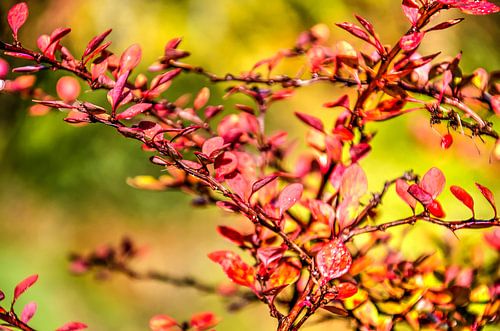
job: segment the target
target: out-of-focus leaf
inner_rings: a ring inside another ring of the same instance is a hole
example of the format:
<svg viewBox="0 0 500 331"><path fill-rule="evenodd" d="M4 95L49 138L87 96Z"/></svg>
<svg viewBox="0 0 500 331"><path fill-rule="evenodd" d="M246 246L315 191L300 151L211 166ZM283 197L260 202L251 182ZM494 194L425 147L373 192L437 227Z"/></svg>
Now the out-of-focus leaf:
<svg viewBox="0 0 500 331"><path fill-rule="evenodd" d="M28 277L19 283L15 288L14 292L13 303L30 287L38 280L38 275L36 274Z"/></svg>
<svg viewBox="0 0 500 331"><path fill-rule="evenodd" d="M303 122L309 126L321 132L324 132L324 126L321 120L313 116L306 114L298 112L295 112L295 115Z"/></svg>
<svg viewBox="0 0 500 331"><path fill-rule="evenodd" d="M210 97L210 91L207 87L203 87L198 93L194 101L194 109L196 110L200 109L204 106L205 106L208 101Z"/></svg>
<svg viewBox="0 0 500 331"><path fill-rule="evenodd" d="M75 331L82 330L87 328L87 325L83 323L79 322L69 322L55 330L58 331Z"/></svg>
<svg viewBox="0 0 500 331"><path fill-rule="evenodd" d="M27 324L35 314L37 309L37 305L35 302L31 302L27 304L26 304L23 309L21 315L21 320L22 322Z"/></svg>
<svg viewBox="0 0 500 331"><path fill-rule="evenodd" d="M344 200L358 200L366 193L367 189L367 179L366 175L361 167L356 163L346 169L342 176L342 180L340 188L340 193Z"/></svg>
<svg viewBox="0 0 500 331"><path fill-rule="evenodd" d="M408 194L408 189L410 186L406 181L402 179L398 179L396 182L396 191L400 198L408 204L412 209L413 210L415 210L417 202L417 201L409 192Z"/></svg>
<svg viewBox="0 0 500 331"><path fill-rule="evenodd" d="M193 330L194 331L205 331L219 323L219 320L214 313L210 312L202 312L196 314L192 316L189 323Z"/></svg>
<svg viewBox="0 0 500 331"><path fill-rule="evenodd" d="M170 331L177 327L178 325L177 321L171 317L166 315L155 315L150 319L149 324L149 328L153 331Z"/></svg>

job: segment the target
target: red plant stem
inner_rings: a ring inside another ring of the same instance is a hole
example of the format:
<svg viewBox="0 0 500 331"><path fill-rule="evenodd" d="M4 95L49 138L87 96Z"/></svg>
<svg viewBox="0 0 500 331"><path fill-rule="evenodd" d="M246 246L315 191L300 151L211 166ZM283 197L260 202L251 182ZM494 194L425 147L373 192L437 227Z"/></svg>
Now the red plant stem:
<svg viewBox="0 0 500 331"><path fill-rule="evenodd" d="M4 311L0 311L0 320L6 321L5 322L9 325L7 326L15 327L21 330L26 331L37 331L18 319L13 313L9 313L5 311L2 309Z"/></svg>
<svg viewBox="0 0 500 331"><path fill-rule="evenodd" d="M366 233L380 231L384 231L389 228L404 225L412 225L419 221L423 221L438 225L443 226L454 232L463 229L479 229L500 226L500 221L498 217L493 218L488 220L474 219L463 220L447 221L430 216L427 212L422 212L422 213L405 218L377 225L369 226L353 229L347 234L346 239L347 240L355 236Z"/></svg>
<svg viewBox="0 0 500 331"><path fill-rule="evenodd" d="M349 126L361 127L355 123L358 121L360 112L363 108L364 104L371 94L378 90L378 87L381 82L382 78L386 73L392 63L401 50L400 46L398 41L393 47L388 55L382 58L381 65L375 76L371 80L367 88L363 90L363 91L357 100L354 108L354 112L350 120ZM442 9L443 5L440 3L436 2L422 14L415 26L409 29L405 35L407 35L418 31L424 27L429 21L431 17Z"/></svg>

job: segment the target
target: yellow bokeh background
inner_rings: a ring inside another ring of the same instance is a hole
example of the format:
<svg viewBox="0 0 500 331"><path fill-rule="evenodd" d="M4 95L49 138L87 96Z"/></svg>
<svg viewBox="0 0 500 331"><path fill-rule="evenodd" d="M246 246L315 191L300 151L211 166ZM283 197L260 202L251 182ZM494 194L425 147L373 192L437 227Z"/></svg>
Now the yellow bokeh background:
<svg viewBox="0 0 500 331"><path fill-rule="evenodd" d="M62 122L63 114L54 112L42 117L29 117L26 111L31 102L0 94L0 288L10 297L14 285L26 276L36 273L40 275L39 283L23 296L19 306L33 300L38 303L38 312L32 323L38 330L51 330L69 320L80 320L96 331L118 330L123 331L147 330L148 319L153 315L162 313L186 320L195 312L211 310L223 319L217 330L273 330L274 324L265 306L254 304L239 312L229 313L219 298L158 283L133 281L118 274L103 282L90 276L76 277L69 274L67 258L70 252L87 251L103 243L117 243L127 234L149 251L136 263L137 268L161 270L176 275L193 275L207 283L216 284L226 280L220 269L206 257L208 252L231 247L214 231L217 224L237 225L245 220L229 216L214 208L192 208L189 197L179 192L157 192L139 191L126 185L125 178L140 175L161 175L161 171L148 162L149 154L142 152L138 143L123 138L107 128L95 126L76 128ZM24 44L34 47L37 36L60 26L72 28L72 32L63 42L76 55L80 55L89 39L109 28L113 28L111 49L118 54L135 42L143 48L143 60L139 69L144 70L161 55L166 41L177 36L184 38L181 47L193 54L187 61L222 75L228 72L237 73L250 69L254 63L294 44L298 33L322 21L331 28L331 41L346 40L357 46L363 46L344 31L334 26L335 22L354 21L353 12L363 16L374 24L383 43L394 44L408 27L398 1L264 0L162 0L92 0L80 1L47 0L29 1L30 17L20 34ZM377 132L371 154L360 162L368 175L370 190L378 190L386 179L395 177L410 169L421 174L435 165L446 174L448 186L456 183L471 192L476 201L478 217L491 217L491 211L474 186L474 182L482 183L500 197L499 163L491 156L493 141L454 135L455 142L449 150L440 149L440 136L448 131L444 125L430 126L425 113L414 113L392 121L371 125L370 129ZM490 71L499 68L500 60L497 39L500 28L498 17L467 17L464 23L445 31L431 33L420 48L423 55L441 51L440 59L463 52L462 67L467 73L480 66ZM323 119L329 129L338 113L320 106L344 93L347 89L328 85L317 85L298 90L294 97L273 107L268 113L267 130L285 129L304 149L304 126L293 115L294 111L310 113ZM403 252L410 258L436 251L435 240L448 240L457 250L456 262L466 262L468 249L479 242L484 231L459 232L460 241L442 229L417 225L401 239ZM185 92L195 93L209 82L201 77L186 75L173 85L166 96L174 98ZM386 220L408 215L409 210L391 189L388 200L383 205L381 217ZM468 211L446 190L440 199L450 219L467 219ZM226 85L210 86L213 104L225 101L229 105L247 100L238 96L227 101L221 99ZM39 75L39 84L52 94L60 73L44 72ZM10 39L4 15L13 1L2 1L0 7L2 40ZM105 92L90 93L84 89L81 98L106 106ZM466 16L458 11L449 11L438 20ZM311 326L308 330L329 330L332 325ZM494 253L485 248L485 255ZM500 125L496 118L488 119Z"/></svg>

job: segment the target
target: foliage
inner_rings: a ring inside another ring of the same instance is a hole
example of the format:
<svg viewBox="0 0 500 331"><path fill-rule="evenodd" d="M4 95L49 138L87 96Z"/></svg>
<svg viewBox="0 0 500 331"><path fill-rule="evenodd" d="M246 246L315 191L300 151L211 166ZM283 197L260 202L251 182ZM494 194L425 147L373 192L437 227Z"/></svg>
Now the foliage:
<svg viewBox="0 0 500 331"><path fill-rule="evenodd" d="M441 148L450 148L455 133L496 140L493 157L500 158L499 136L486 117L500 114L498 75L480 68L468 76L459 68L462 53L446 61L434 62L439 53L424 55L418 53L419 46L427 34L452 27L464 20L459 18L428 26L440 12L456 8L467 14L480 15L496 13L500 8L488 1L456 0L404 0L401 8L411 26L393 47L383 44L371 23L363 17L354 16L360 25L346 22L336 25L365 43L366 51L357 50L345 40L328 47L329 30L325 24L318 24L299 36L295 46L259 61L247 73L220 76L182 61L190 54L180 48L181 38L168 41L160 59L148 68L155 75L151 78L142 73L131 75L141 61L142 49L135 43L118 56L109 50L108 30L90 40L78 58L62 45L62 39L72 31L68 28L57 28L49 35L41 35L37 41L38 50L25 49L17 34L28 18L28 7L24 2L13 6L7 16L14 42L0 42L4 55L27 60L31 63L11 70L23 75L2 82L4 91L34 98L31 114L45 114L52 108L67 112L65 122L80 126L97 123L114 129L123 136L140 141L145 151L154 153L149 160L169 173L158 178L140 176L129 180L130 185L143 189L157 190L178 189L193 195L195 206L214 205L228 212L242 215L252 224L251 231L221 225L217 229L220 235L238 247L246 257L229 250L211 252L207 256L220 266L229 279L241 287L213 287L191 278L179 278L153 271L139 272L128 263L141 252L131 240L125 238L119 247L103 246L88 254L73 254L71 268L76 274L97 270L102 273L120 272L134 279L151 279L218 294L230 300L229 309L239 309L257 300L268 306L270 315L277 320L277 330L298 330L312 317L318 322L347 317L358 330L391 330L403 323L415 329L480 329L489 323L498 323L500 303L498 277L481 263L465 267L449 265L436 255L426 255L410 262L388 243L390 236L384 230L425 221L451 230L495 228L500 224L493 194L486 186L475 184L492 208L492 216L487 219L477 218L473 197L460 186L452 185L449 190L473 215L467 219L448 220L438 198L446 186L445 176L439 168L432 167L421 177L410 171L386 181L380 192L368 193L368 178L358 162L369 154L374 133L366 129L369 123L386 121L413 111L427 111L431 125L446 123L449 132L442 137ZM355 91L324 102L325 108L338 110L331 129L320 119L305 112L295 112L296 117L311 130L306 136L307 148L294 163L291 157L293 146L287 139L287 131L266 133L265 116L275 103L292 97L296 89L319 83L344 85ZM228 84L226 97L236 94L246 95L253 103L235 105L232 113L226 114L223 105L210 105L210 88L203 87L191 103L185 95L171 101L164 95L180 75L199 74L213 83ZM157 315L150 319L150 330L209 330L220 321L211 312L203 312L182 323L166 315ZM0 309L1 329L34 330L27 324L37 308L33 303L27 304L19 319L13 308L18 297L38 279L32 275L16 287L10 310ZM412 211L406 218L378 221L378 213L384 198L391 186ZM34 73L46 70L62 70L74 75L60 78L56 86L57 98L36 87ZM80 82L74 76L85 82L91 90L107 90L108 106L80 100ZM292 58L302 59L302 65L294 77L274 73L281 63ZM498 250L498 228L485 236L485 241ZM73 321L57 330L79 330L87 326ZM2 59L0 66L1 79L6 77L10 65Z"/></svg>

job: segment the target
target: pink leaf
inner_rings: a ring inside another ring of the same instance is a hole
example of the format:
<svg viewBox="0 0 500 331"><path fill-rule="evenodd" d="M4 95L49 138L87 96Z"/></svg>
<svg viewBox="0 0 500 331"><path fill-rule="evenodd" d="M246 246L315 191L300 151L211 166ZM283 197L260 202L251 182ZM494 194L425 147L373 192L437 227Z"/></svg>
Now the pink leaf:
<svg viewBox="0 0 500 331"><path fill-rule="evenodd" d="M221 137L217 136L206 140L203 144L202 149L202 153L210 157L212 153L219 151L224 145L224 139Z"/></svg>
<svg viewBox="0 0 500 331"><path fill-rule="evenodd" d="M409 185L405 180L399 179L396 182L396 191L400 198L408 204L412 209L413 211L416 207L417 201L408 191Z"/></svg>
<svg viewBox="0 0 500 331"><path fill-rule="evenodd" d="M126 119L130 119L148 110L152 107L152 104L148 103L140 103L132 106L127 109L116 116L116 119L119 120Z"/></svg>
<svg viewBox="0 0 500 331"><path fill-rule="evenodd" d="M83 54L82 58L86 57L87 56L93 52L104 40L107 36L111 33L112 29L110 29L91 39L86 48Z"/></svg>
<svg viewBox="0 0 500 331"><path fill-rule="evenodd" d="M200 109L204 106L205 106L208 101L210 97L210 91L207 87L203 87L199 92L196 97L194 101L194 109L196 110Z"/></svg>
<svg viewBox="0 0 500 331"><path fill-rule="evenodd" d="M313 116L306 114L298 112L295 112L295 114L301 121L315 129L321 132L324 132L324 126L321 120Z"/></svg>
<svg viewBox="0 0 500 331"><path fill-rule="evenodd" d="M413 0L403 0L402 5L403 12L404 14L408 19L412 25L413 26L415 26L420 16L419 13L419 5Z"/></svg>
<svg viewBox="0 0 500 331"><path fill-rule="evenodd" d="M109 91L108 95L109 95L111 99L111 103L113 111L116 111L117 108L120 103L123 99L124 97L124 93L123 93L125 85L126 85L128 77L130 73L129 71L126 71L120 75L117 80L113 89Z"/></svg>
<svg viewBox="0 0 500 331"><path fill-rule="evenodd" d="M38 275L35 274L28 277L22 281L15 287L14 294L13 302L15 302L19 297L22 294L38 280Z"/></svg>
<svg viewBox="0 0 500 331"><path fill-rule="evenodd" d="M239 232L232 228L225 226L218 226L217 228L217 232L223 237L233 243L239 246L244 246L244 236Z"/></svg>
<svg viewBox="0 0 500 331"><path fill-rule="evenodd" d="M325 282L338 278L348 272L349 268L351 267L352 259L351 255L344 243L340 239L336 238L323 246L316 256L316 262L319 270Z"/></svg>
<svg viewBox="0 0 500 331"><path fill-rule="evenodd" d="M340 189L340 193L344 200L357 200L366 193L367 189L367 178L362 168L356 163L346 169L342 176L342 179Z"/></svg>
<svg viewBox="0 0 500 331"><path fill-rule="evenodd" d="M276 175L269 175L255 182L252 186L252 194L258 191L265 186L273 181L279 177Z"/></svg>
<svg viewBox="0 0 500 331"><path fill-rule="evenodd" d="M246 201L249 199L251 192L251 188L249 183L247 180L241 173L237 172L233 172L225 177L226 182L230 189L235 193L242 199Z"/></svg>
<svg viewBox="0 0 500 331"><path fill-rule="evenodd" d="M472 196L468 193L462 188L458 186L452 186L451 185L450 190L454 196L470 209L474 218L474 202Z"/></svg>
<svg viewBox="0 0 500 331"><path fill-rule="evenodd" d="M142 52L140 45L136 44L133 44L125 50L121 56L120 61L120 71L123 72L131 71L138 65L141 60Z"/></svg>
<svg viewBox="0 0 500 331"><path fill-rule="evenodd" d="M201 312L203 313L198 313L192 316L190 322L190 324L193 329L193 331L204 331L216 325L219 321L217 317L211 312Z"/></svg>
<svg viewBox="0 0 500 331"><path fill-rule="evenodd" d="M449 5L454 8L458 8L463 12L468 14L477 15L486 15L496 13L500 11L500 7L488 1L464 0L437 0L444 4Z"/></svg>
<svg viewBox="0 0 500 331"><path fill-rule="evenodd" d="M481 192L482 194L487 200L493 209L495 214L495 218L497 216L497 212L494 195L493 194L489 189L481 185L482 184L475 183L475 184Z"/></svg>
<svg viewBox="0 0 500 331"><path fill-rule="evenodd" d="M279 215L283 215L284 212L290 208L301 198L303 191L303 185L299 183L294 183L285 187L281 192L276 203L275 207L279 208Z"/></svg>
<svg viewBox="0 0 500 331"><path fill-rule="evenodd" d="M426 173L421 180L420 187L432 196L432 199L436 199L437 196L441 193L445 186L446 181L443 173L437 168L433 167L428 171Z"/></svg>
<svg viewBox="0 0 500 331"><path fill-rule="evenodd" d="M433 31L441 30L449 28L463 21L465 19L461 18L457 18L459 19L454 19L443 22L432 27L426 30L426 32Z"/></svg>
<svg viewBox="0 0 500 331"><path fill-rule="evenodd" d="M425 206L426 206L433 202L433 200L432 196L418 185L416 184L412 184L408 189L408 193L412 194L411 195Z"/></svg>
<svg viewBox="0 0 500 331"><path fill-rule="evenodd" d="M17 4L10 8L7 19L8 19L8 23L13 32L14 39L18 40L18 32L21 27L26 21L28 17L29 12L27 4L24 2L22 2Z"/></svg>
<svg viewBox="0 0 500 331"><path fill-rule="evenodd" d="M149 326L152 331L169 331L171 330L178 325L177 321L171 317L166 315L156 315L151 318L149 322Z"/></svg>
<svg viewBox="0 0 500 331"><path fill-rule="evenodd" d="M342 107L346 109L349 109L349 99L348 95L344 95L337 99L336 101L324 103L323 106L323 107L327 108Z"/></svg>
<svg viewBox="0 0 500 331"><path fill-rule="evenodd" d="M214 168L215 166L216 177L218 178L222 178L227 175L233 172L237 169L238 163L238 161L236 155L231 152L224 152L224 153L218 156L215 161Z"/></svg>
<svg viewBox="0 0 500 331"><path fill-rule="evenodd" d="M76 331L86 329L88 326L86 324L79 322L69 322L65 324L57 329L55 330L58 331Z"/></svg>
<svg viewBox="0 0 500 331"><path fill-rule="evenodd" d="M35 302L31 302L24 306L22 313L21 314L21 320L22 322L27 324L35 314L37 309L37 305Z"/></svg>
<svg viewBox="0 0 500 331"><path fill-rule="evenodd" d="M337 23L336 25L350 33L355 36L365 41L369 41L370 39L369 35L363 30L359 27L351 23L345 22L343 23Z"/></svg>
<svg viewBox="0 0 500 331"><path fill-rule="evenodd" d="M424 36L424 32L416 32L411 34L403 36L400 40L399 44L401 48L403 51L408 52L412 51L417 48L420 44Z"/></svg>

